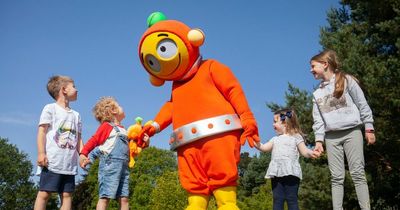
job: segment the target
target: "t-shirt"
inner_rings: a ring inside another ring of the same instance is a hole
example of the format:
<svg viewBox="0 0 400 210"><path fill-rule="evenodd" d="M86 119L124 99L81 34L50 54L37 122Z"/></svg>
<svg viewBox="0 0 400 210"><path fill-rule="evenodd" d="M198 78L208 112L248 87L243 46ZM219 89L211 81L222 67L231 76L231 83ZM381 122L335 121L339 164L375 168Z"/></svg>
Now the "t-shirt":
<svg viewBox="0 0 400 210"><path fill-rule="evenodd" d="M44 107L40 117L39 125L49 124L49 125L46 135L46 153L48 160L48 170L58 174L73 175L77 174L79 156L77 151L78 137L82 130L82 125L79 113L71 109L67 110L55 103L48 104Z"/></svg>
<svg viewBox="0 0 400 210"><path fill-rule="evenodd" d="M99 127L96 132L88 141L83 148L81 152L82 155L88 156L88 155L94 148L98 146L100 151L104 154L109 154L112 150L114 147L117 135L119 134L126 135L127 133L124 127L120 125L115 125L118 126L118 131L116 131L113 126L109 123L107 122L103 122Z"/></svg>
<svg viewBox="0 0 400 210"><path fill-rule="evenodd" d="M299 162L299 153L297 145L304 141L301 135L297 134L292 136L284 134L284 135L275 136L270 140L273 144L271 159L265 178L281 177L291 175L299 177L301 180L302 176L301 168Z"/></svg>

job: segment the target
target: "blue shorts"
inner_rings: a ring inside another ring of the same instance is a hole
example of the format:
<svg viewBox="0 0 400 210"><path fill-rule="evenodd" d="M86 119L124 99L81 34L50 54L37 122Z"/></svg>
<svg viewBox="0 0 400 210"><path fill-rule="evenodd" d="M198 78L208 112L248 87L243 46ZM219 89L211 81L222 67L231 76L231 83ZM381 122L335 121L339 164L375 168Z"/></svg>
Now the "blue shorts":
<svg viewBox="0 0 400 210"><path fill-rule="evenodd" d="M128 162L127 160L107 158L108 157L101 157L100 159L98 179L99 183L99 198L107 198L114 199L122 197L129 197L129 175Z"/></svg>
<svg viewBox="0 0 400 210"><path fill-rule="evenodd" d="M40 175L39 189L40 191L53 192L63 193L64 192L71 193L74 191L75 187L75 175L70 175L58 174L50 171L46 168L43 168L43 169Z"/></svg>

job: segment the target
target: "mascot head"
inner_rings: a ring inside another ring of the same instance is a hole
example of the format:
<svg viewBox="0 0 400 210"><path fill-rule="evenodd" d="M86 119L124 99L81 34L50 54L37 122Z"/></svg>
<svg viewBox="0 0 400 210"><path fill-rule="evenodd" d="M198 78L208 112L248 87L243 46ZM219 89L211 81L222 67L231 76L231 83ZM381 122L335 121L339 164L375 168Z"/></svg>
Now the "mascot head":
<svg viewBox="0 0 400 210"><path fill-rule="evenodd" d="M139 54L142 65L150 75L150 82L155 86L160 86L164 84L165 80L170 81L176 81L183 80L189 76L200 59L199 47L203 44L205 37L203 32L199 29L191 29L183 23L175 20L166 20L165 15L159 12L153 12L147 20L148 28L144 33L140 41L139 48Z"/></svg>

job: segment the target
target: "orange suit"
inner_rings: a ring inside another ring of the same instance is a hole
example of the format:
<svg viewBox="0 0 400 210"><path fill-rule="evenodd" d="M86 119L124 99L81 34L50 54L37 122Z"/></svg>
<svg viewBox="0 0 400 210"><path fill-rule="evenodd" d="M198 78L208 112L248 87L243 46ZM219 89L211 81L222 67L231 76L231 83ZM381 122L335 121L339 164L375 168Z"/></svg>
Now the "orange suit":
<svg viewBox="0 0 400 210"><path fill-rule="evenodd" d="M197 134L197 127L190 127L194 123L199 126L209 119L220 118L228 115L238 119L241 126L206 135L197 135L195 139L187 137L189 141L176 147L178 158L179 175L182 186L190 193L195 194L210 195L216 189L229 186L236 186L238 175L237 166L240 159L240 143L244 144L246 138L249 142L250 146L254 146L254 141L259 141L257 124L251 111L239 82L228 67L215 60L202 60L199 51L199 46L203 43L201 31L194 31L181 22L172 20L163 20L152 25L144 34L139 45L139 55L143 65L150 75L152 84L158 86L162 85L165 80L173 81L171 100L165 103L155 118L153 126L144 126L141 136L144 132L151 136L165 128L172 123L176 138L171 140L177 142L186 138L185 134L175 131L189 126L189 134ZM221 128L219 122L213 121L204 128L211 130ZM232 125L231 120L226 120L221 124Z"/></svg>

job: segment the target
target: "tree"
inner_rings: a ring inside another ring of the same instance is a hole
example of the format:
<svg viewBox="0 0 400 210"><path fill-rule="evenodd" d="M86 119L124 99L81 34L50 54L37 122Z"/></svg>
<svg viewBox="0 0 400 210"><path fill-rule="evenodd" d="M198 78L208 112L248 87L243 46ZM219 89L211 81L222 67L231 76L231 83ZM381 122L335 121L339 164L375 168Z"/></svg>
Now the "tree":
<svg viewBox="0 0 400 210"><path fill-rule="evenodd" d="M175 154L171 151L159 149L154 147L150 147L143 150L141 154L137 158L135 166L130 172L129 189L130 192L129 205L131 209L149 210L152 209L151 198L153 191L157 189L157 179L163 176L164 173L176 171L177 167ZM88 174L80 184L76 188L73 198L73 209L95 209L98 198L98 183L97 179L98 167L98 160L92 166ZM109 205L109 209L118 209L118 205L116 201L112 200ZM166 197L168 192L164 192Z"/></svg>
<svg viewBox="0 0 400 210"><path fill-rule="evenodd" d="M336 50L342 61L341 69L355 76L359 81L374 115L377 142L375 146L365 148L366 164L366 169L373 179L369 184L373 207L378 209L387 208L399 208L400 198L400 155L397 150L400 146L400 57L400 2L396 0L343 0L341 8L331 10L328 14L329 26L321 28L321 43L323 47Z"/></svg>
<svg viewBox="0 0 400 210"><path fill-rule="evenodd" d="M251 162L252 158L250 157L248 152L245 152L240 154L240 161L238 165L238 169L239 177L243 177L244 174L247 169L249 163Z"/></svg>
<svg viewBox="0 0 400 210"><path fill-rule="evenodd" d="M18 150L18 149L15 145L9 144L8 139L2 138L0 136L0 164L2 168L0 171L0 209L31 209L36 197L37 190L30 178L32 171L32 165L26 154Z"/></svg>
<svg viewBox="0 0 400 210"><path fill-rule="evenodd" d="M184 209L187 205L187 194L185 190L181 186L179 180L177 171L167 171L161 176L156 180L156 185L154 189L151 193L150 200L150 208L153 210L178 209Z"/></svg>
<svg viewBox="0 0 400 210"><path fill-rule="evenodd" d="M142 152L139 156L137 161L132 171L130 179L130 192L132 192L132 196L130 198L130 207L133 209L143 210L147 209L151 210L150 205L150 198L151 194L155 187L157 178L161 176L166 172L172 172L177 170L177 162L175 153L171 151L167 150L158 149L154 147L149 147Z"/></svg>
<svg viewBox="0 0 400 210"><path fill-rule="evenodd" d="M258 158L257 156L256 156L252 158L245 171L243 176L239 179L238 195L239 199L250 196L259 192L259 189L261 185L265 184L265 176L266 170L270 161L270 153L261 153Z"/></svg>
<svg viewBox="0 0 400 210"><path fill-rule="evenodd" d="M239 179L238 192L238 204L239 208L244 210L257 209L263 210L264 209L270 209L272 206L272 198L270 182L266 182L265 177L266 170L270 161L270 153L262 153L258 156L250 157L249 158L248 153L242 153L241 156L246 158L241 159L239 166L241 168L242 174Z"/></svg>
<svg viewBox="0 0 400 210"><path fill-rule="evenodd" d="M273 204L272 201L272 195L271 182L269 181L259 186L259 191L251 196L249 197L243 197L238 201L238 205L241 210L256 210L254 209L261 210L268 210L272 209Z"/></svg>
<svg viewBox="0 0 400 210"><path fill-rule="evenodd" d="M96 160L92 165L89 170L88 173L83 176L83 181L82 181L77 185L74 193L73 194L73 198L72 205L73 209L83 210L87 210L96 209L96 207L98 199L98 172L99 160Z"/></svg>

